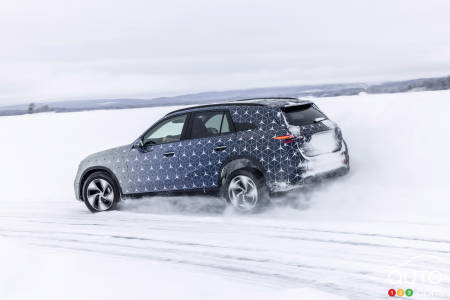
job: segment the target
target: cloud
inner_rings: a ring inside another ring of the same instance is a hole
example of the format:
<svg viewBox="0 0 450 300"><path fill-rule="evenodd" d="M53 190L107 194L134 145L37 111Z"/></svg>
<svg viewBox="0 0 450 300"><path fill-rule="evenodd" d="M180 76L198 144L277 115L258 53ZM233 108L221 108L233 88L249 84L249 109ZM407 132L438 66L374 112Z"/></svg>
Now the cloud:
<svg viewBox="0 0 450 300"><path fill-rule="evenodd" d="M126 1L81 0L77 1L61 0L17 1L3 0L0 5L0 35L2 39L0 50L0 105L38 100L85 99L103 97L150 97L208 90L313 83L399 79L420 76L448 75L450 68L449 47L450 21L447 17L450 2L444 0L420 1L297 1L173 1L155 2L134 0Z"/></svg>

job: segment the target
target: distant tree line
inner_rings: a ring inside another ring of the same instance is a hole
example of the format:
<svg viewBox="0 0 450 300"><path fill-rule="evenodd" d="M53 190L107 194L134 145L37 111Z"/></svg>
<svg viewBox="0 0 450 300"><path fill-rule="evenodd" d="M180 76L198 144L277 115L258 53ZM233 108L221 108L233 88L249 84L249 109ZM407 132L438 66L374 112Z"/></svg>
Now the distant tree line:
<svg viewBox="0 0 450 300"><path fill-rule="evenodd" d="M38 106L34 103L33 102L29 104L27 112L29 113L27 114L39 113L44 112L48 112L53 110L47 105L46 104Z"/></svg>
<svg viewBox="0 0 450 300"><path fill-rule="evenodd" d="M448 77L418 79L399 82L391 82L374 85L367 87L366 90L367 93L395 93L413 91L422 91L445 90L450 89L450 76L446 76Z"/></svg>
<svg viewBox="0 0 450 300"><path fill-rule="evenodd" d="M203 104L206 103L227 101L245 98L281 96L282 97L305 97L309 96L318 97L328 97L357 95L361 93L377 94L380 93L394 93L424 91L446 90L450 90L450 75L445 77L425 78L393 82L387 82L376 84L358 83L317 85L303 86L279 87L261 88L242 90L234 90L218 92L207 92L169 97L163 97L151 99L118 99L108 100L108 104L105 105L105 100L100 99L89 101L83 100L71 105L67 105L63 102L57 103L43 104L29 103L28 105L17 107L0 108L0 116L30 114L44 112L69 112L102 109L121 109L130 108L153 107L172 105Z"/></svg>
<svg viewBox="0 0 450 300"><path fill-rule="evenodd" d="M425 80L424 85L424 86L426 89L427 90L443 90L450 89L450 76L448 76L446 77L433 80Z"/></svg>

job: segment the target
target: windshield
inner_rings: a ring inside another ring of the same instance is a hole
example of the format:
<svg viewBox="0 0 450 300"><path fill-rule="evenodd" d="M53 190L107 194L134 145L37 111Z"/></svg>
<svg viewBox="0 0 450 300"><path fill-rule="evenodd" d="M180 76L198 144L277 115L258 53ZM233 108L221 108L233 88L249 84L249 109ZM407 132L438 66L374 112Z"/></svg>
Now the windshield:
<svg viewBox="0 0 450 300"><path fill-rule="evenodd" d="M304 105L286 107L282 108L282 109L290 125L300 126L312 124L316 121L316 122L327 118L323 113L321 113L312 103Z"/></svg>

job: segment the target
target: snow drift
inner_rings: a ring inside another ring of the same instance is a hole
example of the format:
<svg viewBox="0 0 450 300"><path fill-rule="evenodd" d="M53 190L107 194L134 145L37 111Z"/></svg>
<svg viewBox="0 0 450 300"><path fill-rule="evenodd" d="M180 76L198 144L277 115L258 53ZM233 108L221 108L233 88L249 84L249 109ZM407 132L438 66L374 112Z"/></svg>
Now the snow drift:
<svg viewBox="0 0 450 300"><path fill-rule="evenodd" d="M55 114L51 113L0 118L0 179L2 190L0 205L0 232L3 248L0 258L4 265L0 290L21 280L31 280L27 272L51 281L66 269L65 289L79 289L78 296L90 285L81 283L84 274L93 280L92 273L101 277L116 271L121 284L112 286L112 298L132 289L145 293L135 285L136 276L152 278L148 282L138 281L170 299L179 298L209 298L213 292L203 282L214 279L209 285L217 290L228 290L222 296L256 298L263 294L276 298L289 296L324 299L339 295L354 299L385 298L389 288L413 288L416 296L434 292L435 299L448 297L450 277L449 188L448 181L450 132L447 119L450 112L450 91L378 95L366 95L320 99L315 101L328 116L339 124L350 149L351 171L347 176L330 180L289 193L276 200L275 206L260 215L240 216L231 212L217 199L209 197L155 197L137 201L126 201L118 212L92 215L73 197L73 181L79 161L90 153L131 142L154 122L174 107ZM420 255L434 255L441 262L433 264L422 262L406 270L428 267L442 275L439 283L431 283L425 278L393 284L387 276L392 268ZM45 294L47 285L43 284L34 294L18 287L0 296L4 299L17 297L56 298L56 294ZM200 277L186 283L190 292L181 296L170 290L174 283L179 283L192 274ZM28 261L45 261L46 272L32 264L12 264L7 261ZM69 257L71 262L67 269L58 267ZM150 283L163 272L162 280ZM97 286L92 294L103 292ZM18 247L9 238L20 241Z"/></svg>

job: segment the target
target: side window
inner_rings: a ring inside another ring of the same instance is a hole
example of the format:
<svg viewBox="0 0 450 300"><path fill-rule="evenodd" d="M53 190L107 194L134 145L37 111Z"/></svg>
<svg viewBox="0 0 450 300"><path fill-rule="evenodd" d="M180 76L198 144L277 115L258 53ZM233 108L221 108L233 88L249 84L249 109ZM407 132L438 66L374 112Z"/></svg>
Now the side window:
<svg viewBox="0 0 450 300"><path fill-rule="evenodd" d="M203 119L205 120L204 124L206 128L210 133L214 134L218 134L220 133L221 123L223 118L223 114L221 113L216 113L218 114L214 114L208 119L207 117Z"/></svg>
<svg viewBox="0 0 450 300"><path fill-rule="evenodd" d="M167 143L180 141L182 132L186 119L187 115L185 114L166 119L166 120L162 121L148 132L145 134L142 141L144 145L155 145Z"/></svg>
<svg viewBox="0 0 450 300"><path fill-rule="evenodd" d="M191 139L208 137L220 134L227 133L231 132L225 112L209 111L203 111L205 112L193 113L192 120Z"/></svg>
<svg viewBox="0 0 450 300"><path fill-rule="evenodd" d="M228 119L226 114L224 114L221 130L221 133L227 133L231 132L231 130L229 124Z"/></svg>

